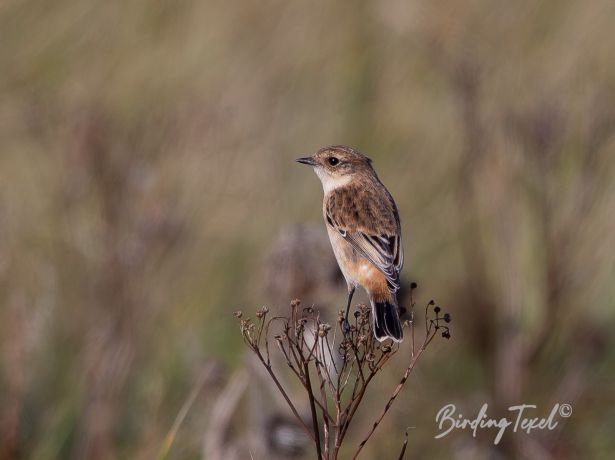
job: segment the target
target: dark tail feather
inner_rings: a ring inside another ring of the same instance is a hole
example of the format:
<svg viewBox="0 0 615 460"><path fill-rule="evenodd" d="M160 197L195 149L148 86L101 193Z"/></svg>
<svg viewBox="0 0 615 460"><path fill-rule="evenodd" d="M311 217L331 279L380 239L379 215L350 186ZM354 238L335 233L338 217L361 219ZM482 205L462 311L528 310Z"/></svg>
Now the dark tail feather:
<svg viewBox="0 0 615 460"><path fill-rule="evenodd" d="M390 338L397 342L402 341L403 337L402 325L400 320L398 307L393 303L386 301L377 302L370 298L370 300L372 307L373 325L375 337L380 341Z"/></svg>

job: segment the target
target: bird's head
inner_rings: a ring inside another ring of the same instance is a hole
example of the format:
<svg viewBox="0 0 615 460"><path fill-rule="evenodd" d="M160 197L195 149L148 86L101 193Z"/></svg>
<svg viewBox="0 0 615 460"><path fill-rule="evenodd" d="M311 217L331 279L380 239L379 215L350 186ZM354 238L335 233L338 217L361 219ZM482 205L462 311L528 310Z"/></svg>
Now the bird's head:
<svg viewBox="0 0 615 460"><path fill-rule="evenodd" d="M315 172L321 180L325 192L344 185L348 183L354 176L364 174L371 175L375 175L370 159L358 151L350 147L338 145L321 148L311 156L297 159L296 161L313 167Z"/></svg>

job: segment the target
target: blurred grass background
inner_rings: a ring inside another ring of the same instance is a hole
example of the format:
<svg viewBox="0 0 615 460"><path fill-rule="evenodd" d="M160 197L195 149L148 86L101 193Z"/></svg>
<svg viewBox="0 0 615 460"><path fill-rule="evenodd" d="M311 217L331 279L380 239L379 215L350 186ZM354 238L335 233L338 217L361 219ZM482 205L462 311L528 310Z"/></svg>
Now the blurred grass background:
<svg viewBox="0 0 615 460"><path fill-rule="evenodd" d="M209 376L169 451L168 458L201 459L211 404L233 370L241 366L244 350L232 310L252 311L271 300L264 277L266 254L279 232L298 224L321 224L321 189L314 174L292 161L332 142L353 145L368 155L400 207L406 250L405 279L419 282L419 302L435 297L453 316L453 339L435 343L363 457L392 458L398 454L406 427L412 426L407 458L613 458L615 413L613 333L615 289L615 60L615 5L611 0L464 1L251 2L140 0L125 2L5 0L0 6L0 445L0 458L154 458L188 395L206 371ZM554 432L508 435L499 447L492 446L494 431L475 438L462 431L434 441L436 410L451 401L470 416L486 401L495 415L516 403L536 404L545 416L555 402L571 402L574 414ZM397 381L392 369L369 404L376 411ZM226 441L238 443L249 429L236 422ZM356 443L372 421L367 415L354 432ZM342 307L346 292L342 285L329 303Z"/></svg>

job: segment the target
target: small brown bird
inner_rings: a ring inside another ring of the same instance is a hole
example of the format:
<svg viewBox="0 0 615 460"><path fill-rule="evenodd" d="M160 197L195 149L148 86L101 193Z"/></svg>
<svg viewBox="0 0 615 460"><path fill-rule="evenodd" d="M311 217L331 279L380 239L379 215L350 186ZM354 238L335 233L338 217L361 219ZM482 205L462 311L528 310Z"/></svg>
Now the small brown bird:
<svg viewBox="0 0 615 460"><path fill-rule="evenodd" d="M376 338L380 341L390 338L398 342L402 340L403 335L396 295L400 285L399 275L403 264L403 253L400 222L397 207L391 195L380 181L371 165L371 160L356 150L346 146L337 145L323 148L310 157L298 158L298 162L312 166L322 183L324 192L323 213L332 248L348 286L348 300L344 325L348 328L348 316L352 297L357 286L362 286L368 294L372 308L373 327Z"/></svg>

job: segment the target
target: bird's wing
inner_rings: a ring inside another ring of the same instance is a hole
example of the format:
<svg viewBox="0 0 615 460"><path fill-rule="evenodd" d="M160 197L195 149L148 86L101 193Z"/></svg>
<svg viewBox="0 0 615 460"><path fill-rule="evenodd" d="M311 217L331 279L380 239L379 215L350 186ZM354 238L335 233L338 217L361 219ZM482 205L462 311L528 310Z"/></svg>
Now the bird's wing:
<svg viewBox="0 0 615 460"><path fill-rule="evenodd" d="M379 189L372 188L360 189L352 187L345 187L334 190L327 199L325 207L325 215L327 223L352 245L354 249L371 262L386 276L390 289L395 293L399 288L399 273L403 265L403 251L401 239L400 223L396 206L391 196L382 185Z"/></svg>

